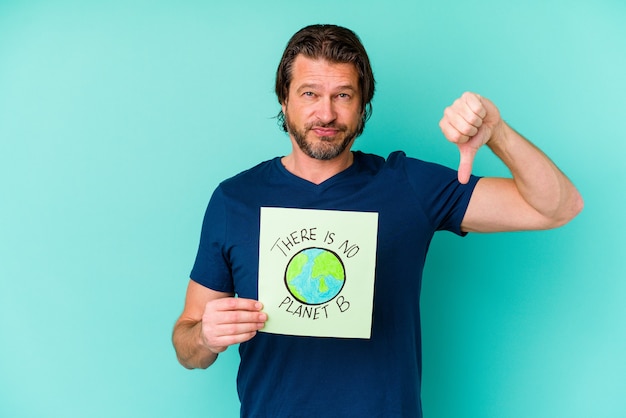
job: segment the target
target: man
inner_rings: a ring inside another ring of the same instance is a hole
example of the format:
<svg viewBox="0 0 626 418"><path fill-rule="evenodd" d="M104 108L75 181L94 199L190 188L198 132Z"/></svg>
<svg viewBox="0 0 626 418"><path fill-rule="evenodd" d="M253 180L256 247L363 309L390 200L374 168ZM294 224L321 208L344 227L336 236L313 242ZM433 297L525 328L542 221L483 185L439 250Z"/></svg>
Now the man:
<svg viewBox="0 0 626 418"><path fill-rule="evenodd" d="M374 92L374 80L367 55L357 36L347 29L329 25L314 25L301 30L291 38L277 71L276 91L292 146L291 154L262 163L220 184L211 198L203 225L200 246L187 291L184 310L174 327L173 340L180 363L188 368L206 368L229 346L240 343L241 362L237 381L242 416L267 417L421 417L420 387L421 363L421 343L418 300L425 257L434 231L447 230L457 233L549 229L565 224L582 209L582 199L573 185L545 155L507 125L492 102L476 94L467 92L446 109L439 125L447 139L458 145L461 160L458 171L406 157L403 153L392 153L387 159L350 150L357 136L363 131ZM377 212L379 221L371 339L342 339L305 337L258 333L267 319L257 292L260 207L279 207ZM485 144L509 167L512 179L478 178L470 174L476 151Z"/></svg>

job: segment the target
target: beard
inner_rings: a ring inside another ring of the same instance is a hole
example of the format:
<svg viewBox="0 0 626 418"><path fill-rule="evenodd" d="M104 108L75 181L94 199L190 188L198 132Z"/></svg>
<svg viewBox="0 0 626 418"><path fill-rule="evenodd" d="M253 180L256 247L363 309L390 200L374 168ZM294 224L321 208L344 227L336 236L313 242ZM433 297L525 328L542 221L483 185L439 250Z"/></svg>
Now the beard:
<svg viewBox="0 0 626 418"><path fill-rule="evenodd" d="M312 123L305 125L303 129L299 130L289 119L287 112L285 112L284 117L288 131L294 138L301 151L310 157L319 160L330 160L335 158L345 151L357 135L359 128L351 130L345 125L333 122L328 124L316 123ZM332 128L338 131L336 135L331 136L319 137L319 141L311 141L307 140L307 136L315 127Z"/></svg>

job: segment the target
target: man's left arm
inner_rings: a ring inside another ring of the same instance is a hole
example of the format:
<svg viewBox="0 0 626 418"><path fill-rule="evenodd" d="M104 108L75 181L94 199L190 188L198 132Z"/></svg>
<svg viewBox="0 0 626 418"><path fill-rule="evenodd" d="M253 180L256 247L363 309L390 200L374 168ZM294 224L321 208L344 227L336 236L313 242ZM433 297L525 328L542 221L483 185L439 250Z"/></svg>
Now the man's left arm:
<svg viewBox="0 0 626 418"><path fill-rule="evenodd" d="M460 153L459 178L460 183L466 183L470 176L474 157L481 146L486 144L505 164L512 173L512 178L483 178L478 181L461 225L462 230L468 232L488 232L549 229L563 225L575 217L583 209L583 199L573 184L544 153L519 134L501 119L498 109L490 100L473 93L465 93L445 110L440 126L447 139L457 144Z"/></svg>

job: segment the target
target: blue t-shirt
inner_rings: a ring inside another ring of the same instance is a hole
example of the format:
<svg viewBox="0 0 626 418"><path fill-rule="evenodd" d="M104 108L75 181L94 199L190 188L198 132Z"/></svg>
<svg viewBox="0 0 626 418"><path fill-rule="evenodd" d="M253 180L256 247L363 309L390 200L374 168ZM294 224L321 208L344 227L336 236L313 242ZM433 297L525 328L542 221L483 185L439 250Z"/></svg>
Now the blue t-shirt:
<svg viewBox="0 0 626 418"><path fill-rule="evenodd" d="M276 157L221 183L214 193L206 211L198 253L191 275L193 281L217 291L234 292L240 297L257 299L260 207L276 207L377 212L379 217L372 329L371 339L344 339L291 336L261 333L239 347L241 360L237 381L242 417L286 417L421 417L421 337L419 303L422 273L428 248L435 231L448 230L463 236L460 226L478 178L473 176L467 185L459 184L456 171L442 166L406 157L403 152L393 152L388 159L356 151L350 168L317 185L289 173Z"/></svg>

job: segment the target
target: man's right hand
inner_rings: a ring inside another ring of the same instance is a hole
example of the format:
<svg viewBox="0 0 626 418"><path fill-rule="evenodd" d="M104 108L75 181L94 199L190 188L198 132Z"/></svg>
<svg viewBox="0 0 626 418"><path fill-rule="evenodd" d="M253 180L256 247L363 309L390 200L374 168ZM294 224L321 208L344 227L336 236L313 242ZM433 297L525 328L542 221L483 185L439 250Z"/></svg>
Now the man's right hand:
<svg viewBox="0 0 626 418"><path fill-rule="evenodd" d="M250 299L226 297L207 302L202 316L201 337L204 346L215 354L223 352L231 345L241 343L249 340L255 336L258 330L263 329L268 314L261 312L263 305L258 301Z"/></svg>
<svg viewBox="0 0 626 418"><path fill-rule="evenodd" d="M263 327L267 318L267 314L261 312L262 304L255 300L233 297L232 293L215 291L199 284L193 280L189 280L184 309L174 327L172 339L178 360L185 368L207 368L216 360L218 353L225 351L228 346L247 341L254 337L257 331Z"/></svg>

